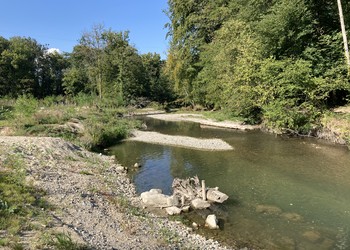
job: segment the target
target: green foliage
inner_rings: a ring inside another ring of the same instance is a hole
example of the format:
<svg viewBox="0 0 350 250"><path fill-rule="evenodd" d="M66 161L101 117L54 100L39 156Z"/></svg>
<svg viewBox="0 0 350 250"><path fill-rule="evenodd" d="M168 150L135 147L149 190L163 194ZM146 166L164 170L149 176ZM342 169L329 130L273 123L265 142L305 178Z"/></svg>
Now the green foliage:
<svg viewBox="0 0 350 250"><path fill-rule="evenodd" d="M63 233L59 233L52 236L47 244L53 247L58 250L86 250L90 249L89 247L76 243L72 240L71 236Z"/></svg>
<svg viewBox="0 0 350 250"><path fill-rule="evenodd" d="M81 92L96 95L101 99L116 99L117 103L122 104L138 97L147 97L153 100L163 100L167 98L168 83L161 72L163 65L159 55L155 54L151 55L140 56L135 48L129 44L129 32L116 32L105 29L103 26L99 25L93 27L91 32L84 33L80 41L80 45L75 46L73 52L70 57L71 67L66 70L64 74L64 87L67 94L73 96L77 95Z"/></svg>
<svg viewBox="0 0 350 250"><path fill-rule="evenodd" d="M168 26L171 39L171 45L166 67L167 72L174 83L174 88L179 97L194 106L198 104L211 108L223 110L233 116L242 116L246 122L253 123L263 122L266 126L274 130L298 133L308 133L316 127L324 110L347 103L350 91L348 74L343 57L343 48L339 25L337 5L328 1L312 1L300 0L294 1L282 0L264 1L260 0L216 1L187 1L169 0L169 16L171 22ZM344 3L345 17L350 19L350 4Z"/></svg>
<svg viewBox="0 0 350 250"><path fill-rule="evenodd" d="M43 193L24 183L26 174L23 167L23 163L19 157L15 155L9 155L0 163L5 170L0 172L0 230L7 230L8 233L12 234L16 234L22 230L26 229L30 224L31 218L40 214L41 212L41 208L47 208L46 202L42 199Z"/></svg>
<svg viewBox="0 0 350 250"><path fill-rule="evenodd" d="M83 145L87 148L93 149L100 148L105 148L112 145L121 140L126 138L128 136L130 128L130 122L121 119L115 118L114 119L107 115L103 116L97 116L89 117L84 121L84 125L86 128L86 132L82 140Z"/></svg>
<svg viewBox="0 0 350 250"><path fill-rule="evenodd" d="M15 97L25 94L30 94L36 97L43 97L47 95L55 95L62 94L62 71L68 66L66 58L62 55L58 53L48 53L46 47L37 43L37 41L31 38L13 37L8 40L0 37L0 96L8 95L14 97Z"/></svg>

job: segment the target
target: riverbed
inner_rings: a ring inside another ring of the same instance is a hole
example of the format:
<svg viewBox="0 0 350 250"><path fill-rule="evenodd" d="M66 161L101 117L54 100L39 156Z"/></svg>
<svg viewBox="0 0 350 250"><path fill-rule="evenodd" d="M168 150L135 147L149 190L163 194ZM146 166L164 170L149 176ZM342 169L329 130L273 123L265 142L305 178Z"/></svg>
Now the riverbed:
<svg viewBox="0 0 350 250"><path fill-rule="evenodd" d="M200 230L226 243L238 241L241 246L253 246L264 249L350 249L350 154L347 148L311 138L287 138L257 131L244 132L221 129L202 128L195 123L162 121L151 119L145 119L148 130L169 135L189 136L199 138L215 138L223 140L232 146L234 150L218 152L205 151L193 149L131 141L122 143L111 149L122 165L132 166L136 161L143 166L130 174L138 193L154 188L160 188L166 193L171 193L171 184L174 177L182 178L198 175L200 179L205 179L208 186L219 188L230 196L229 200L215 211L220 219L221 227L219 231ZM201 220L198 215L190 215L188 219Z"/></svg>

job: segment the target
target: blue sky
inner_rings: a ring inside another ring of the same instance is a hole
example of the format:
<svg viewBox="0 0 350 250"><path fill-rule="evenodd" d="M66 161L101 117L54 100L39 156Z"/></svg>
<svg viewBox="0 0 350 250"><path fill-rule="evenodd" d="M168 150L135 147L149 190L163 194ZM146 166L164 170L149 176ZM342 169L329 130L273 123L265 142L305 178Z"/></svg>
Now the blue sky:
<svg viewBox="0 0 350 250"><path fill-rule="evenodd" d="M167 17L163 12L167 7L167 0L56 0L1 0L0 35L7 39L14 36L22 36L34 38L41 44L46 44L51 48L56 48L69 53L77 43L83 32L91 30L92 26L98 24L103 24L106 28L110 28L114 31L130 30L130 43L136 47L140 53L155 52L161 54L162 58L166 58L166 53L168 46L168 42L165 38L167 31L163 26L169 21Z"/></svg>

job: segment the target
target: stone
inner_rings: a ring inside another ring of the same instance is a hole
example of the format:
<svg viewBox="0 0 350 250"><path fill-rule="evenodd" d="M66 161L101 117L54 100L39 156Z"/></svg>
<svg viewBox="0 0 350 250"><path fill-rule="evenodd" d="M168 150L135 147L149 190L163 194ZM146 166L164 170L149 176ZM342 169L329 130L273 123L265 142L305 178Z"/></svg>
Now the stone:
<svg viewBox="0 0 350 250"><path fill-rule="evenodd" d="M211 215L208 215L205 222L205 226L206 226L210 229L219 229L217 217L216 219L216 215L212 214L209 214Z"/></svg>
<svg viewBox="0 0 350 250"><path fill-rule="evenodd" d="M168 215L178 215L180 214L182 210L179 208L175 206L171 206L173 207L168 207L165 209Z"/></svg>
<svg viewBox="0 0 350 250"><path fill-rule="evenodd" d="M117 166L115 169L115 170L117 173L121 173L125 172L125 170L123 166Z"/></svg>
<svg viewBox="0 0 350 250"><path fill-rule="evenodd" d="M198 198L195 199L191 201L191 206L195 209L205 209L210 207L210 203L207 201L203 201L202 199Z"/></svg>
<svg viewBox="0 0 350 250"><path fill-rule="evenodd" d="M208 190L206 195L208 200L219 203L222 203L228 199L229 197L225 194L219 191L215 188L216 189L210 189Z"/></svg>
<svg viewBox="0 0 350 250"><path fill-rule="evenodd" d="M140 168L142 166L138 163L135 163L134 166L134 168Z"/></svg>
<svg viewBox="0 0 350 250"><path fill-rule="evenodd" d="M199 227L199 226L195 221L194 223L193 221L192 226L194 229L198 229Z"/></svg>
<svg viewBox="0 0 350 250"><path fill-rule="evenodd" d="M190 211L190 206L184 206L181 208L182 212L187 213Z"/></svg>
<svg viewBox="0 0 350 250"><path fill-rule="evenodd" d="M170 206L180 206L180 202L176 196L171 196L167 198L167 205Z"/></svg>
<svg viewBox="0 0 350 250"><path fill-rule="evenodd" d="M141 193L141 199L145 206L155 207L159 207L163 208L164 207L168 207L168 200L169 196L159 193L160 192L156 190L152 190L150 191Z"/></svg>
<svg viewBox="0 0 350 250"><path fill-rule="evenodd" d="M152 189L148 192L153 193L155 193L162 194L162 190L160 189Z"/></svg>
<svg viewBox="0 0 350 250"><path fill-rule="evenodd" d="M275 206L267 205L258 205L256 208L256 212L260 213L269 214L273 214L277 215L281 213L282 213L282 211L279 207Z"/></svg>

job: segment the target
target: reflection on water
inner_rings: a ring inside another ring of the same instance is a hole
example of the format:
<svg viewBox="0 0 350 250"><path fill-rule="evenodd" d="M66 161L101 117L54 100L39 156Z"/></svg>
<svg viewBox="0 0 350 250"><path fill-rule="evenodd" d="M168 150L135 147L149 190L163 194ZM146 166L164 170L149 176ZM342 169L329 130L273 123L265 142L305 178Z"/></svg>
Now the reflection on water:
<svg viewBox="0 0 350 250"><path fill-rule="evenodd" d="M242 247L246 244L252 245L265 249L350 249L350 154L347 148L332 145L312 139L303 139L297 138L289 139L259 132L242 132L213 129L201 129L199 125L191 123L182 123L166 122L155 120L145 120L149 129L164 133L175 135L185 135L206 138L222 138L236 149L232 151L216 152L210 152L136 142L127 142L113 147L112 152L123 165L130 166L137 162L141 162L142 168L131 175L139 193L154 188L161 188L166 193L171 193L171 185L173 178L178 177L183 178L196 175L201 179L205 179L208 186L213 187L217 186L231 197L220 209L223 213L218 216L225 221L223 230L215 233L217 237L222 238L229 244L237 239Z"/></svg>

